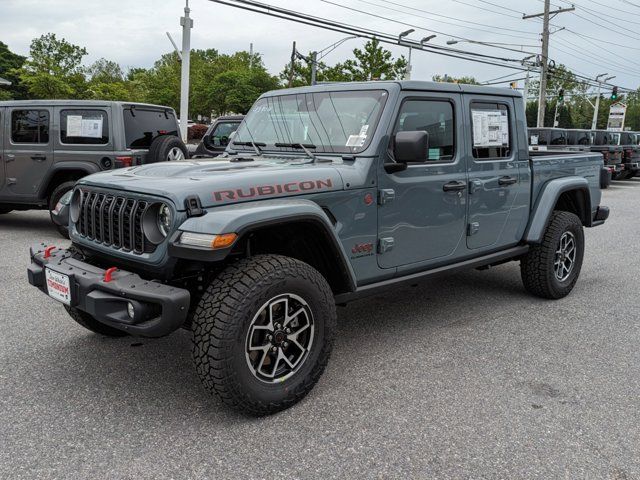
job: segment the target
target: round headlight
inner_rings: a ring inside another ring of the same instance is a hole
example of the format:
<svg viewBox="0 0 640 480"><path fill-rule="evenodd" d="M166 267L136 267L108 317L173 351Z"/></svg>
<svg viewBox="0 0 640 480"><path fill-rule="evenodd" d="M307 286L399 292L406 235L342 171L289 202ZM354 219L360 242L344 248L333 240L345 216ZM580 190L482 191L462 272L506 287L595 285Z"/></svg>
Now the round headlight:
<svg viewBox="0 0 640 480"><path fill-rule="evenodd" d="M78 222L80 215L81 193L80 189L75 189L72 194L69 213L71 221L74 223Z"/></svg>
<svg viewBox="0 0 640 480"><path fill-rule="evenodd" d="M161 234L165 237L167 236L171 229L172 215L171 210L169 206L165 204L161 204L158 210L157 221L158 228Z"/></svg>

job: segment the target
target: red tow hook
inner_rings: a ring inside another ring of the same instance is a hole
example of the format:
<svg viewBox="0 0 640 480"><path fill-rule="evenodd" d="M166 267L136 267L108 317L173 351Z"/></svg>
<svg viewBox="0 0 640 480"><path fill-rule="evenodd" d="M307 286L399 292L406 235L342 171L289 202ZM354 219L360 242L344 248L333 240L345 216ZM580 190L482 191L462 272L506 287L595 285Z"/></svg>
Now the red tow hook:
<svg viewBox="0 0 640 480"><path fill-rule="evenodd" d="M45 248L43 258L46 259L51 257L51 253L55 248L56 250L56 246L49 246Z"/></svg>
<svg viewBox="0 0 640 480"><path fill-rule="evenodd" d="M108 283L112 281L112 275L116 270L117 272L117 267L110 267L105 271L103 281L106 283Z"/></svg>

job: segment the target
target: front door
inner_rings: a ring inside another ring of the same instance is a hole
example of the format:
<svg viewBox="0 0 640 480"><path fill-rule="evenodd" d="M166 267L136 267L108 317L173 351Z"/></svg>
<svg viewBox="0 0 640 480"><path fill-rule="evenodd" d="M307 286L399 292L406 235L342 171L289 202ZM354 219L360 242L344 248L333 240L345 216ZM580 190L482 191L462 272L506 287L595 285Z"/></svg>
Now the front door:
<svg viewBox="0 0 640 480"><path fill-rule="evenodd" d="M13 195L28 200L36 197L40 186L53 162L53 149L50 135L52 115L52 109L48 107L38 107L33 109L11 108L6 110L8 128L5 129L5 143L4 147L6 182L5 194Z"/></svg>
<svg viewBox="0 0 640 480"><path fill-rule="evenodd" d="M426 131L429 135L429 147L423 162L408 165L406 170L389 174L380 161L379 174L380 204L378 210L379 236L378 261L380 268L421 269L446 261L455 254L464 243L466 220L467 176L465 170L463 151L458 146L463 136L462 122L458 120L462 113L461 95L431 93L423 95L411 93L403 97L399 113L391 132L392 136L399 131Z"/></svg>
<svg viewBox="0 0 640 480"><path fill-rule="evenodd" d="M517 137L515 106L513 98L464 95L466 112L471 124L471 137L469 141L469 157L467 162L469 178L468 228L467 247L477 253L498 249L517 244L520 239L528 217L529 201L529 173L528 158L523 158L524 165L520 165Z"/></svg>

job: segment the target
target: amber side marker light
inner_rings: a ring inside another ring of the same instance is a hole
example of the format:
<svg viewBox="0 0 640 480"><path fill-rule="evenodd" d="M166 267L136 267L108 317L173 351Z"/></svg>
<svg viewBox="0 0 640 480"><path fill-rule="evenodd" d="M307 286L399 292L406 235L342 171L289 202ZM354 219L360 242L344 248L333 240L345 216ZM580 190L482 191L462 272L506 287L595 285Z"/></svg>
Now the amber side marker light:
<svg viewBox="0 0 640 480"><path fill-rule="evenodd" d="M202 248L221 249L231 246L238 237L235 233L220 234L216 235L187 232L182 232L179 242L182 245L188 245Z"/></svg>

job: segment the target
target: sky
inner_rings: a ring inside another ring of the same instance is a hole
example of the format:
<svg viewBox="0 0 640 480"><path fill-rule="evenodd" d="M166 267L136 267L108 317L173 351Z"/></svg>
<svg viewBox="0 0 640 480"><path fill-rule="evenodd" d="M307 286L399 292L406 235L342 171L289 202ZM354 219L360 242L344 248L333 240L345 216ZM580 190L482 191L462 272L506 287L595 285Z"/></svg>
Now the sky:
<svg viewBox="0 0 640 480"><path fill-rule="evenodd" d="M184 0L0 0L0 39L14 52L27 56L31 40L49 31L73 43L87 48L86 65L102 57L118 62L123 67L150 67L159 56L173 49L165 33L169 31L179 46L181 35L179 17L183 14ZM543 0L262 0L266 3L394 35L413 27L416 31L408 37L417 40L434 33L438 35L429 43L446 46L453 37L467 40L452 47L521 60L530 53L539 53L541 22L537 20L522 20L522 13L540 13L543 8ZM617 76L611 83L635 90L640 84L640 66L636 59L640 48L640 10L640 0L575 0L576 12L559 14L552 21L552 30L564 28L551 36L550 58L584 75L592 77L604 73ZM301 52L321 50L346 35L237 9L207 0L189 0L193 21L192 48L214 48L224 53L247 49L252 42L255 51L261 54L268 70L274 74L280 73L290 56L291 44L295 40ZM414 50L412 57L412 79L430 80L433 75L472 76L479 81L488 81L512 73L515 80L525 76L515 71ZM347 41L323 59L329 65L343 60L364 43L361 38ZM408 54L408 48L396 45L384 45L396 56ZM503 43L511 51L470 42ZM553 8L571 6L567 0L552 0Z"/></svg>

